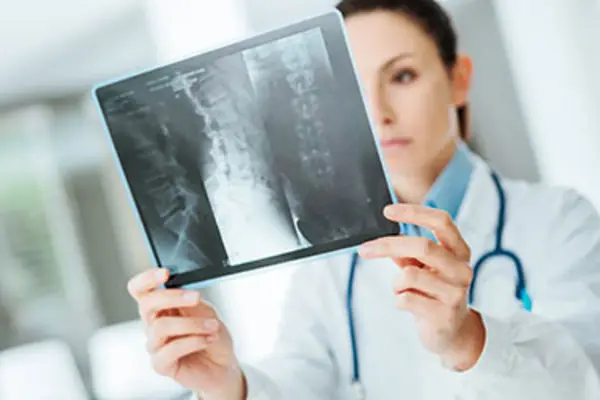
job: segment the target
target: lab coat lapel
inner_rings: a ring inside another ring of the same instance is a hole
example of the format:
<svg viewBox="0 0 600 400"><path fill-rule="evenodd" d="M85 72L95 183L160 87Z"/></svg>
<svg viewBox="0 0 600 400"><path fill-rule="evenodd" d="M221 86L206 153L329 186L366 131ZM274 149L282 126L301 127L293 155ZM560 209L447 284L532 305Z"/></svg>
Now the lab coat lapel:
<svg viewBox="0 0 600 400"><path fill-rule="evenodd" d="M482 159L473 154L472 158L474 165L473 174L457 216L456 223L463 237L471 249L472 255L472 262L478 259L483 253L492 249L494 242L499 205L499 200L498 195L490 174L490 168Z"/></svg>

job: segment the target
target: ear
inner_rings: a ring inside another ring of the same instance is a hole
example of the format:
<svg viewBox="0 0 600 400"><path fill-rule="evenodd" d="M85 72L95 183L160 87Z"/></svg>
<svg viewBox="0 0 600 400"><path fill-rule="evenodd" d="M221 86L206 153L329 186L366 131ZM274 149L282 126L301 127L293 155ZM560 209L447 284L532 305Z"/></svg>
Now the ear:
<svg viewBox="0 0 600 400"><path fill-rule="evenodd" d="M472 82L473 64L472 59L466 55L459 55L455 66L452 73L453 77L452 88L453 102L456 107L460 107L467 104Z"/></svg>

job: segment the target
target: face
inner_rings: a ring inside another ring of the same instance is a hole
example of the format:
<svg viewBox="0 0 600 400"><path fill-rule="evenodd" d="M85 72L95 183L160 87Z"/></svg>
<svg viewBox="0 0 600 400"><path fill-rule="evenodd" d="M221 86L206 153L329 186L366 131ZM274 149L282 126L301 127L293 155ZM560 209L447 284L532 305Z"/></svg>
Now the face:
<svg viewBox="0 0 600 400"><path fill-rule="evenodd" d="M466 57L461 57L453 71L449 72L444 66L435 43L419 26L400 13L385 11L376 11L354 15L345 20L351 49L381 145L382 151L391 174L419 174L431 169L443 167L453 154L459 135L454 109L465 103L470 79L470 63Z"/></svg>

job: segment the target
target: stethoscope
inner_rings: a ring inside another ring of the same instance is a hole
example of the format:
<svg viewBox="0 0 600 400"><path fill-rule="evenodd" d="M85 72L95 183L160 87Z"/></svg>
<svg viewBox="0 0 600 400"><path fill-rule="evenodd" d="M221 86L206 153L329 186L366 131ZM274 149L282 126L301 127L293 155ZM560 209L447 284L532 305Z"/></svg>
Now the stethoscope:
<svg viewBox="0 0 600 400"><path fill-rule="evenodd" d="M478 275L483 265L495 257L504 257L509 259L514 265L517 280L515 292L515 296L521 303L525 310L531 311L532 307L532 302L527 291L523 267L520 258L513 252L503 248L503 237L505 225L506 207L506 201L505 192L497 174L492 171L491 176L496 188L499 201L499 206L496 233L495 247L481 256L473 267L473 275L468 294L468 302L472 305L474 298L474 289ZM352 366L353 370L352 379L352 383L357 399L365 399L364 388L360 381L359 368L359 363L354 318L353 315L352 304L355 273L359 258L357 253L353 253L350 263L350 269L347 290L347 312L352 355Z"/></svg>

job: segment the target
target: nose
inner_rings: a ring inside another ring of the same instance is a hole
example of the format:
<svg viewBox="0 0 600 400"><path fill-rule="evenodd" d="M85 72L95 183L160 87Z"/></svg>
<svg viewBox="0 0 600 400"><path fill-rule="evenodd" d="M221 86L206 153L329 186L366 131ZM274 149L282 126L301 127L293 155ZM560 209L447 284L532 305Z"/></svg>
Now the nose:
<svg viewBox="0 0 600 400"><path fill-rule="evenodd" d="M386 90L381 85L377 85L372 87L368 94L369 101L372 117L375 123L380 126L388 126L394 123L396 119L393 108L390 103Z"/></svg>

